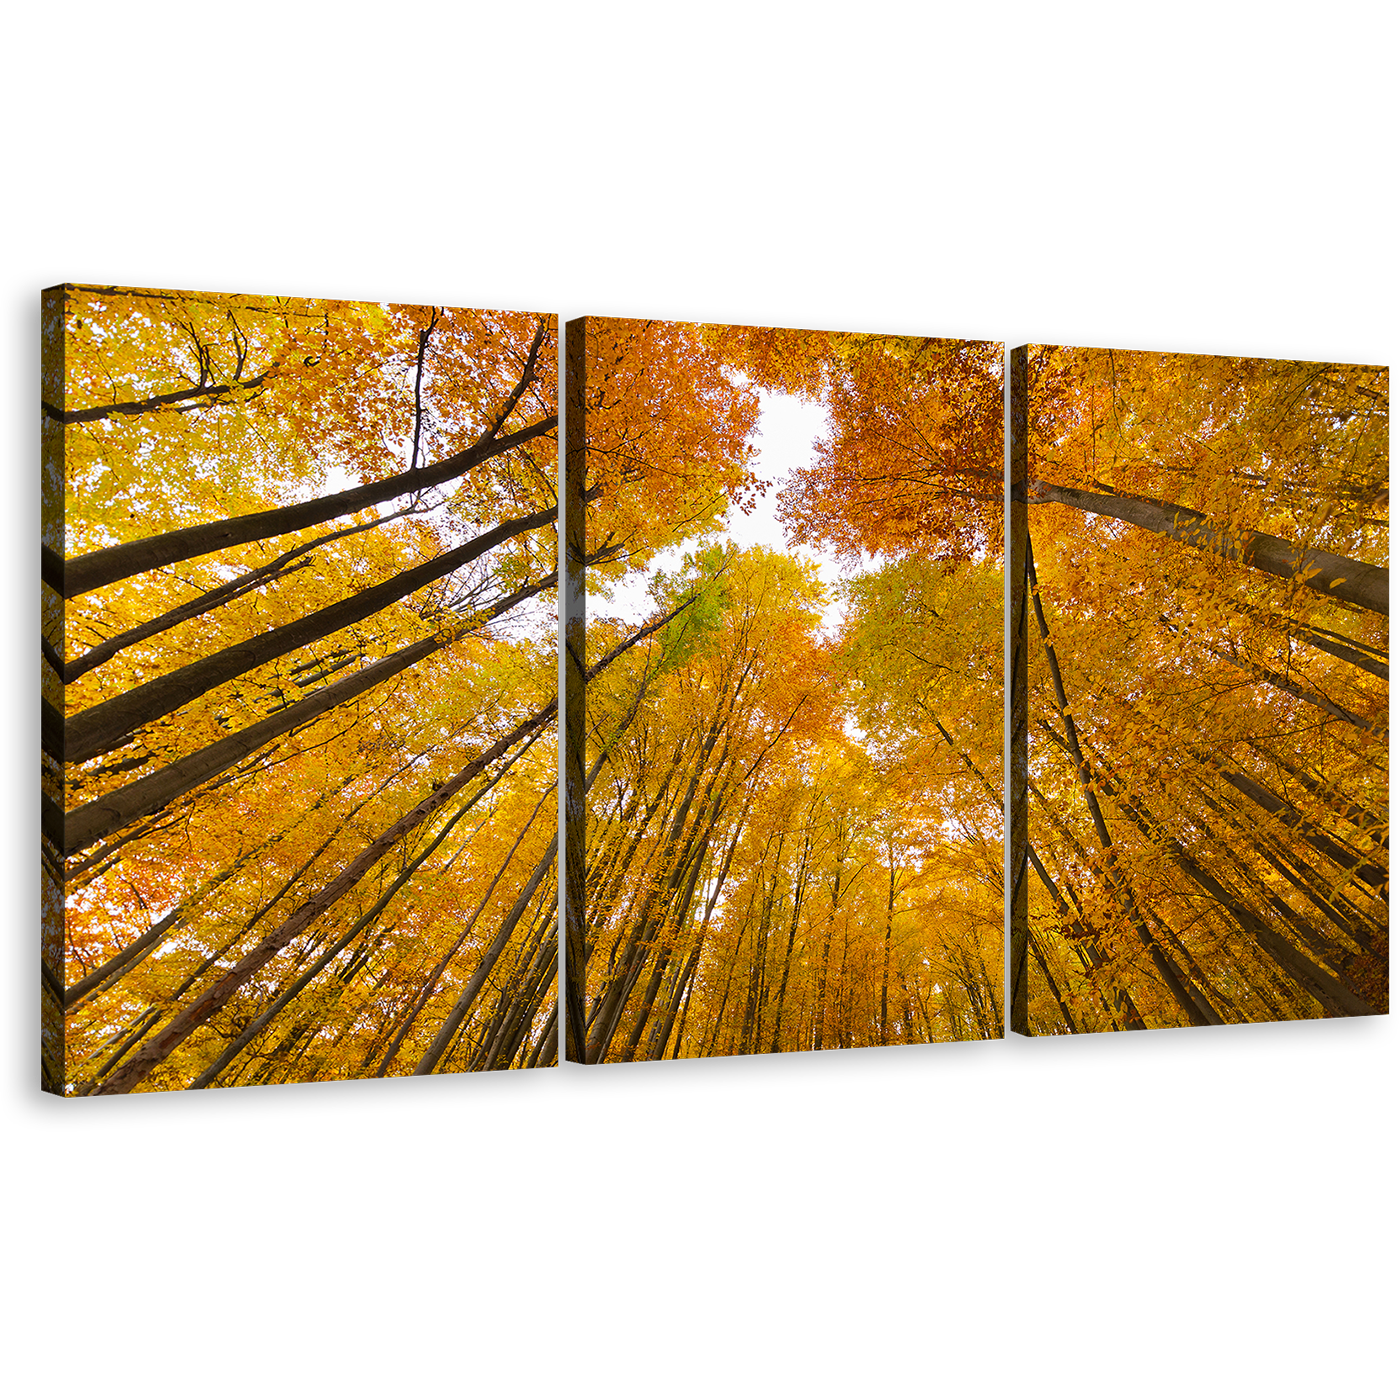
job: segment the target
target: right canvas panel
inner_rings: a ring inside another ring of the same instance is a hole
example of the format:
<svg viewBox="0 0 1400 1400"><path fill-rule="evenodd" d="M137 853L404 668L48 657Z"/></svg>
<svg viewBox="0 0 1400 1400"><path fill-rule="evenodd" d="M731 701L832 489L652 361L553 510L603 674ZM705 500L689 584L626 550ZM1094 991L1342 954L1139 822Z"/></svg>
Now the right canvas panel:
<svg viewBox="0 0 1400 1400"><path fill-rule="evenodd" d="M1388 372L1384 367L1031 345L1010 353L1011 1029L1040 1035L1381 1014L1388 1010L1387 832L1388 574Z"/></svg>

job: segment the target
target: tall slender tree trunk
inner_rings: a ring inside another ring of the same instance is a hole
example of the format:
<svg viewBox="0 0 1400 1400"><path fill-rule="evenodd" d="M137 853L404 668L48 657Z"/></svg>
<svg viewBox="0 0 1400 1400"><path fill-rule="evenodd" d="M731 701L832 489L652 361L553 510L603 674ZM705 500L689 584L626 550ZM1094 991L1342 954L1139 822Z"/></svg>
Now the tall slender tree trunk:
<svg viewBox="0 0 1400 1400"><path fill-rule="evenodd" d="M446 823L438 834L419 855L405 863L404 867L364 914L355 920L348 931L340 937L278 996L267 1010L255 1018L191 1084L190 1088L204 1088L211 1084L219 1074L289 1004L343 951L367 928L371 926L392 900L449 835L455 826L480 797L477 793Z"/></svg>
<svg viewBox="0 0 1400 1400"><path fill-rule="evenodd" d="M1388 888L1388 872L1368 860L1364 854L1348 848L1322 831L1299 810L1270 791L1247 774L1197 749L1195 754L1217 772L1233 787L1288 828L1295 831L1308 845L1357 879L1379 892Z"/></svg>
<svg viewBox="0 0 1400 1400"><path fill-rule="evenodd" d="M587 1063L600 1063L617 1029L626 1002L647 956L653 921L662 919L695 854L700 825L706 819L709 794L714 786L713 778L700 805L695 824L687 835L686 824L707 762L720 733L720 721L717 715L699 749L684 796L676 808L663 843L654 856L660 866L631 927L621 965L599 996L600 1010L586 1044ZM712 831L718 811L709 813L709 827Z"/></svg>
<svg viewBox="0 0 1400 1400"><path fill-rule="evenodd" d="M1246 745L1267 763L1273 765L1303 786L1318 802L1360 829L1383 849L1388 849L1388 819L1357 805L1285 758L1261 746L1253 739L1245 739Z"/></svg>
<svg viewBox="0 0 1400 1400"><path fill-rule="evenodd" d="M553 1065L557 1060L559 1015L557 1002L549 1015L538 1041L532 1050L526 1062L526 1068L532 1068Z"/></svg>
<svg viewBox="0 0 1400 1400"><path fill-rule="evenodd" d="M559 838L555 835L502 924L495 938L486 950L468 982L444 1020L435 1039L413 1070L413 1075L425 1075L432 1072L447 1050L456 1033L488 978L543 881L554 872Z"/></svg>
<svg viewBox="0 0 1400 1400"><path fill-rule="evenodd" d="M1340 893L1332 889L1330 881L1267 828L1262 832L1240 802L1221 802L1197 783L1191 783L1190 789L1206 809L1222 819L1231 833L1247 842L1251 852L1277 873L1306 899L1347 941L1368 954L1374 952L1375 936L1382 931L1381 926L1363 913ZM1205 834L1218 841L1220 835L1201 821L1194 824ZM1236 857L1234 864L1237 869L1244 868ZM1251 882L1258 885L1257 877L1251 874Z"/></svg>
<svg viewBox="0 0 1400 1400"><path fill-rule="evenodd" d="M805 833L804 847L794 888L792 916L789 925L789 933L784 957L782 974L777 998L770 1053L778 1053L781 1048L781 1037L784 1007L789 981L796 934L799 924L801 909L804 901L812 838L810 824Z"/></svg>
<svg viewBox="0 0 1400 1400"><path fill-rule="evenodd" d="M83 710L64 721L63 760L79 764L128 743L136 730L166 716L221 685L270 662L360 622L469 563L504 541L552 523L557 509L552 507L505 523L436 558L289 623L254 636Z"/></svg>
<svg viewBox="0 0 1400 1400"><path fill-rule="evenodd" d="M697 935L682 975L679 979L666 1015L654 1036L648 1058L657 1059L664 1058L666 1044L670 1037L672 1026L682 994L688 1007L700 958L704 948L711 918L724 887L737 845L746 827L753 797L750 791L731 834L728 847L708 899ZM678 1034L677 1051L680 1043Z"/></svg>
<svg viewBox="0 0 1400 1400"><path fill-rule="evenodd" d="M101 1094L128 1093L298 935L348 893L398 842L429 818L518 741L552 717L557 703L553 701L478 756L370 843L340 874L309 899L155 1036L116 1073L94 1092Z"/></svg>
<svg viewBox="0 0 1400 1400"><path fill-rule="evenodd" d="M658 811L665 807L683 755L683 745L678 745L669 768L657 788L655 795L645 806L640 817L627 819L630 834L625 851L613 864L604 884L602 874L589 881L595 892L587 912L585 925L586 951L591 952L593 937L606 919L632 868L638 851Z"/></svg>
<svg viewBox="0 0 1400 1400"><path fill-rule="evenodd" d="M1331 656L1380 679L1388 681L1388 665L1383 655L1365 644L1276 611L1254 606L1237 599L1230 599L1230 607L1266 624L1318 651Z"/></svg>
<svg viewBox="0 0 1400 1400"><path fill-rule="evenodd" d="M374 1078L384 1076L421 1013L430 1001L440 979L473 930L478 919L490 900L543 805L555 791L552 787L531 814L480 900L473 910L455 941L435 966L408 1011L375 1072Z"/></svg>
<svg viewBox="0 0 1400 1400"><path fill-rule="evenodd" d="M1113 1008L1105 1000L1098 982L1106 977L1107 959L1100 945L1098 932L1092 928L1081 900L1071 881L1061 873L1061 879L1068 902L1062 897L1057 883L1040 861L1033 847L1028 847L1028 857L1042 882L1051 892L1065 932L1102 1004L1113 1029L1140 1030L1147 1028L1127 988L1115 980L1110 983ZM1055 832L1065 843L1082 866L1092 867L1093 860L1058 817L1036 785L1028 781L1028 793L1036 799Z"/></svg>
<svg viewBox="0 0 1400 1400"><path fill-rule="evenodd" d="M1041 971L1045 981L1055 1000L1062 1018L1071 1034L1077 1033L1078 1029L1073 1015L1062 993L1051 972L1043 952L1033 934L1028 941L1028 947Z"/></svg>
<svg viewBox="0 0 1400 1400"><path fill-rule="evenodd" d="M418 641L213 744L207 746L105 796L93 800L65 816L59 838L67 855L84 849L143 816L154 813L228 769L272 741L354 699L466 635L466 629L445 638L434 636Z"/></svg>
<svg viewBox="0 0 1400 1400"><path fill-rule="evenodd" d="M659 921L658 945L653 974L643 998L624 1056L628 1060L633 1059L651 1015L664 972L670 964L674 945L684 931L698 884L724 804L722 793L710 808L710 816L689 859L689 873L675 910L664 914ZM668 925L674 932L666 933Z"/></svg>
<svg viewBox="0 0 1400 1400"><path fill-rule="evenodd" d="M1162 847L1185 874L1214 899L1245 933L1331 1015L1376 1015L1375 1009L1331 973L1315 964L1273 928L1239 900L1210 872L1200 865L1174 837L1164 834L1157 837Z"/></svg>
<svg viewBox="0 0 1400 1400"><path fill-rule="evenodd" d="M540 1006L545 989L554 980L557 969L557 912L551 912L536 930L523 956L528 962L513 980L500 1024L471 1064L473 1069L490 1070L510 1068L518 1055Z"/></svg>
<svg viewBox="0 0 1400 1400"><path fill-rule="evenodd" d="M749 916L752 912L753 896L752 894L744 918L739 922L733 955L727 959L725 983L719 1007L715 1016L711 1032L702 1053L702 1058L713 1054L718 1044L724 1017L733 983L735 971L739 964Z"/></svg>
<svg viewBox="0 0 1400 1400"><path fill-rule="evenodd" d="M819 1051L824 1048L826 1003L827 999L831 945L840 896L840 881L846 853L844 847L839 850L837 866L832 881L830 907L824 933L818 971L817 996L814 1023L814 1049ZM844 838L838 830L838 842Z"/></svg>
<svg viewBox="0 0 1400 1400"><path fill-rule="evenodd" d="M1120 870L1115 849L1090 779L1090 769L1080 744L1039 594L1032 548L1027 541L1027 568L1032 601L1066 735L1066 746L1074 763L1077 782L1094 826L1104 857L1110 884L1123 907L1129 923L1138 936L1169 993L1189 1022L1194 1025L1221 1024L1217 1015L1208 1014L1184 984L1180 974L1147 928L1133 894Z"/></svg>
<svg viewBox="0 0 1400 1400"><path fill-rule="evenodd" d="M666 1051L671 1040L672 1031L676 1029L677 1013L683 1005L688 1005L703 946L703 935L697 938L680 967L671 993L662 1016L650 1037L646 1058L650 1060L666 1059ZM683 1034L683 1016L681 1030Z"/></svg>
<svg viewBox="0 0 1400 1400"><path fill-rule="evenodd" d="M884 936L879 1021L880 1042L882 1046L889 1044L889 1029L888 1010L893 916L895 899L896 871L894 859L893 837L888 840L889 877Z"/></svg>
<svg viewBox="0 0 1400 1400"><path fill-rule="evenodd" d="M1384 740L1389 732L1383 723L1366 719L1352 712L1316 691L1301 685L1267 666L1230 651L1206 644L1202 649L1225 663L1280 692L1302 701L1376 739ZM1189 630L1163 619L1168 631L1189 634Z"/></svg>
<svg viewBox="0 0 1400 1400"><path fill-rule="evenodd" d="M686 994L682 1004L671 1056L672 1059L680 1058L685 1041L685 1033L689 1010L695 986L695 976L693 968L687 984ZM696 962L698 963L699 954L697 949Z"/></svg>
<svg viewBox="0 0 1400 1400"><path fill-rule="evenodd" d="M761 1011L764 975L767 957L768 936L771 926L773 911L782 871L781 862L786 833L780 830L774 862L774 874L761 909L759 923L754 935L754 952L749 974L744 1018L739 1054L750 1054L755 1052L761 1030Z"/></svg>

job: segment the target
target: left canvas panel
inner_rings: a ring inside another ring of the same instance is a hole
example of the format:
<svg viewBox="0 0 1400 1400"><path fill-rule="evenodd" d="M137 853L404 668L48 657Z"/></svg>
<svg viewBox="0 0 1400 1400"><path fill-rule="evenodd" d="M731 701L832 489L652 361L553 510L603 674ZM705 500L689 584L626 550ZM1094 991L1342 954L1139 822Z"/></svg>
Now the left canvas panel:
<svg viewBox="0 0 1400 1400"><path fill-rule="evenodd" d="M556 1062L557 319L537 313L67 285L43 293L43 1087L70 1096L546 1066Z"/></svg>

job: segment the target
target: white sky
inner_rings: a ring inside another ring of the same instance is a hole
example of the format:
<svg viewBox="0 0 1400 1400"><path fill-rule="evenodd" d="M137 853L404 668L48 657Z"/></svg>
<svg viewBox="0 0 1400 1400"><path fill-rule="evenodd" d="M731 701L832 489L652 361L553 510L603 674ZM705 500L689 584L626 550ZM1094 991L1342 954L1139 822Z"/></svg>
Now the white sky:
<svg viewBox="0 0 1400 1400"><path fill-rule="evenodd" d="M818 564L821 581L831 585L842 576L833 553L804 546L788 547L782 529L776 517L777 495L789 476L811 460L814 440L823 433L827 419L822 404L805 402L795 396L759 391L760 411L754 440L757 451L752 470L770 489L749 515L731 507L726 522L726 536L742 549L758 545ZM628 576L613 587L610 598L590 591L587 607L589 616L596 613L640 624L655 611L646 587L655 569L673 570L687 551L694 549L694 542L659 554L648 569ZM834 599L823 612L823 630L835 629L841 621L845 607Z"/></svg>

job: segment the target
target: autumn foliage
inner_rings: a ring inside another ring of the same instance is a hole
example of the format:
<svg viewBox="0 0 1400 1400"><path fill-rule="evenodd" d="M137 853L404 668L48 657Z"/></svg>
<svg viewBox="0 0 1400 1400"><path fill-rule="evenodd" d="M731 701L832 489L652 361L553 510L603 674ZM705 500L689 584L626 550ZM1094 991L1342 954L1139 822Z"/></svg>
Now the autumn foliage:
<svg viewBox="0 0 1400 1400"><path fill-rule="evenodd" d="M43 635L44 1085L74 1095L535 1066L887 1045L1045 1034L1375 1014L1388 1010L1388 373L1376 367L1030 346L1010 358L1010 518L1004 522L1003 354L990 342L592 318L567 327L563 829L558 771L556 322L549 315L67 285L45 293ZM785 395L820 414L815 441L779 475L763 465L764 414ZM1003 1004L1004 863L1010 873L1009 1006ZM560 847L568 977L558 1006ZM1011 602L1009 695L1003 690L1003 590ZM1011 708L1010 771L1003 775L1003 699Z"/></svg>
<svg viewBox="0 0 1400 1400"><path fill-rule="evenodd" d="M1020 357L1012 411L1023 393L1025 430L1017 484L1024 586L1019 602L1023 731L1019 787L1024 836L1023 899L1014 909L1012 1027L1037 1034L1372 1014L1388 1010L1387 669L1388 375L1375 367L1031 346Z"/></svg>
<svg viewBox="0 0 1400 1400"><path fill-rule="evenodd" d="M652 576L654 608L681 613L588 699L587 926L578 930L580 1059L642 1058L873 1043L965 1033L997 992L948 971L962 959L954 929L993 927L970 873L991 849L1002 800L993 683L1000 497L1000 370L994 347L831 333L590 321L585 366L634 358L636 442L680 399L673 367L678 334L690 337L692 378L709 404L745 405L753 391L797 394L824 407L826 426L805 463L780 484L741 478L749 459L731 447L723 491L779 489L775 549L727 547L718 514L657 512L644 450L588 518L602 540L612 498L662 544L694 540L682 566ZM1387 374L1378 368L1032 347L1012 381L1012 1026L1032 1034L1361 1014L1387 1010ZM782 551L805 544L845 561L847 575L835 591ZM648 335L663 331L672 361L669 397L652 394L643 364ZM626 632L602 607L589 644L594 652ZM840 626L818 625L838 593ZM928 988L949 1008L936 1029Z"/></svg>
<svg viewBox="0 0 1400 1400"><path fill-rule="evenodd" d="M633 635L637 624L611 614L608 587L646 571L649 620L667 622L587 688L573 805L584 872L579 928L570 930L571 995L582 1030L568 1053L587 1063L995 1038L1002 1023L1000 362L997 347L899 338L592 319L569 326L585 433L569 459L586 525L578 555L590 575L584 670ZM757 476L752 455L764 393L795 393L823 406L829 428L804 467L780 483ZM728 524L776 489L779 525L767 542L740 548ZM798 541L848 561L843 583L823 582L811 558L788 552ZM900 482L916 469L928 472L926 490L910 492Z"/></svg>
<svg viewBox="0 0 1400 1400"><path fill-rule="evenodd" d="M45 294L45 1084L72 1095L549 1064L555 1052L555 770L556 412L554 319L534 314L69 286Z"/></svg>

